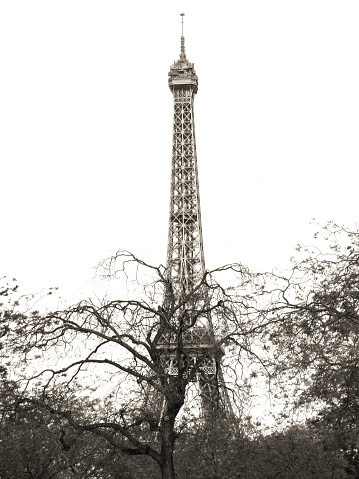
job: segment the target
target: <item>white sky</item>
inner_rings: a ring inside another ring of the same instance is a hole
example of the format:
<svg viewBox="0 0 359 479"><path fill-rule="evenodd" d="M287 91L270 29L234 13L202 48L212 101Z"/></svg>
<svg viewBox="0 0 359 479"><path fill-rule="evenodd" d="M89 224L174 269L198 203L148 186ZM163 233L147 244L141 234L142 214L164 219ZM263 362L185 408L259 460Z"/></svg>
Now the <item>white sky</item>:
<svg viewBox="0 0 359 479"><path fill-rule="evenodd" d="M310 242L314 230L308 225L313 217L322 222L331 219L353 227L358 217L357 198L359 143L359 0L320 0L172 1L3 0L0 4L0 98L1 222L0 275L14 276L28 293L55 284L66 290L81 292L92 274L91 267L117 249L126 248L154 264L165 263L167 237L172 127L172 96L167 84L168 68L180 54L180 12L185 11L186 52L199 77L199 90L194 103L206 266L211 268L230 262L242 262L253 268L267 269L286 266L297 242Z"/></svg>

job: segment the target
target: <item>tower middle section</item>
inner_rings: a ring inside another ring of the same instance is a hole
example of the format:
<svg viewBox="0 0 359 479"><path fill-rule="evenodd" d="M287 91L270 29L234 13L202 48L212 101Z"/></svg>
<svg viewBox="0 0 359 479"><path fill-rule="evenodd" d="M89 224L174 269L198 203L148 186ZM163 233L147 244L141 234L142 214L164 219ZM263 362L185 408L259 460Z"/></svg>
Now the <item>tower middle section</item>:
<svg viewBox="0 0 359 479"><path fill-rule="evenodd" d="M194 117L194 97L198 88L198 78L195 72L193 64L187 60L184 51L184 38L181 37L181 58L172 65L169 74L169 86L173 94L173 127L171 181L168 246L167 255L167 270L175 295L181 295L191 290L201 279L205 270L198 177Z"/></svg>

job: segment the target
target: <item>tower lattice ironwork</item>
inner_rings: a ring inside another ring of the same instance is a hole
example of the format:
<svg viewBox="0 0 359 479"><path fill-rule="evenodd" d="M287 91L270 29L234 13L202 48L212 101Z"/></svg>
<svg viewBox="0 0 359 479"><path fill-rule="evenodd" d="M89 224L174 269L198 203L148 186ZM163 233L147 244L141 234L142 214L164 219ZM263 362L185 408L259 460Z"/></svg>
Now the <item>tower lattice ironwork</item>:
<svg viewBox="0 0 359 479"><path fill-rule="evenodd" d="M194 97L198 89L198 78L194 69L194 65L187 60L185 52L185 40L182 34L181 39L181 51L179 60L171 66L169 74L169 86L172 92L174 105L171 181L169 229L167 259L167 268L172 282L177 290L182 289L187 290L194 287L205 271L198 178L194 118Z"/></svg>
<svg viewBox="0 0 359 479"><path fill-rule="evenodd" d="M175 297L178 305L183 300L183 305L178 312L178 317L184 318L189 310L187 324L191 324L191 315L196 309L195 303L199 297L204 311L207 294L205 284L200 287L197 295L192 293L203 280L205 269L198 176L194 116L194 98L198 88L198 79L193 64L187 59L185 51L185 39L183 35L183 13L182 18L182 30L180 56L169 69L169 87L173 95L173 128L171 180L167 260L166 269L169 288L165 298L165 303L169 301L169 296ZM204 413L214 409L221 401L221 409L231 409L228 396L224 386L220 362L223 352L217 348L210 314L205 313L184 331L181 348L192 363L196 372L191 379L197 383L200 395L202 409ZM157 347L161 350L168 374L176 375L178 371L178 341L169 334L164 334Z"/></svg>

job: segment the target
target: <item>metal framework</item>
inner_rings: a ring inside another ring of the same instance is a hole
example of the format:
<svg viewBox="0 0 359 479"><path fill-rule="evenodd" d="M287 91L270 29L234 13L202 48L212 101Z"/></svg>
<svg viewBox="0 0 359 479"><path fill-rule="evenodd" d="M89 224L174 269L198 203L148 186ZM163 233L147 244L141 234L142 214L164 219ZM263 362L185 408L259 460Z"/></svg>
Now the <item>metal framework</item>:
<svg viewBox="0 0 359 479"><path fill-rule="evenodd" d="M198 89L198 79L193 64L186 58L183 31L183 13L182 18L182 31L180 57L170 68L169 77L169 87L173 95L174 112L173 119L172 162L167 259L167 278L173 295L178 299L186 297L202 281L205 270L197 163L194 118L194 97ZM199 389L203 412L208 413L220 401L223 407L230 413L231 409L228 395L225 389L220 365L221 351L216 350L211 318L208 314L184 333L182 347L197 370L196 379ZM158 345L168 375L178 374L178 354L176 350L177 342L168 334L163 336ZM205 285L201 288L202 301L206 296ZM189 307L187 303L179 313L183 317L184 310Z"/></svg>
<svg viewBox="0 0 359 479"><path fill-rule="evenodd" d="M188 61L185 54L184 37L181 36L181 50L180 59L171 66L169 74L169 86L173 94L174 107L173 126L172 159L170 205L168 244L167 257L167 269L170 275L170 279L175 288L189 290L201 279L205 271L200 206L196 150L193 106L194 98L198 88L198 78L195 72L193 64Z"/></svg>

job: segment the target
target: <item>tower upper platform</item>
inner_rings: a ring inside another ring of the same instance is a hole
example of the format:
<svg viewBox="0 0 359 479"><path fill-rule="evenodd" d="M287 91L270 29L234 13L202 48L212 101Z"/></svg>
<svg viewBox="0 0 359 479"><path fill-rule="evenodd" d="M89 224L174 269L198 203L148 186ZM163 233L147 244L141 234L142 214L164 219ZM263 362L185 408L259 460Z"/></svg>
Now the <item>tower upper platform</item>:
<svg viewBox="0 0 359 479"><path fill-rule="evenodd" d="M198 87L198 78L194 69L194 64L189 62L190 61L186 58L185 49L185 41L184 36L181 36L181 47L180 58L170 67L169 78L169 87L172 92L177 89L185 88L189 86L192 87L194 94L197 93Z"/></svg>

